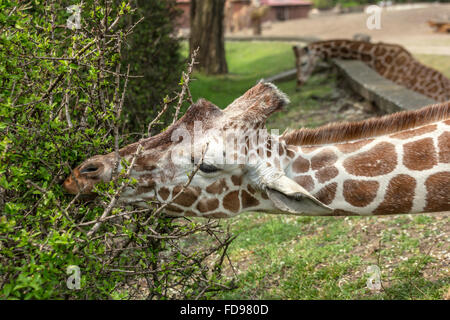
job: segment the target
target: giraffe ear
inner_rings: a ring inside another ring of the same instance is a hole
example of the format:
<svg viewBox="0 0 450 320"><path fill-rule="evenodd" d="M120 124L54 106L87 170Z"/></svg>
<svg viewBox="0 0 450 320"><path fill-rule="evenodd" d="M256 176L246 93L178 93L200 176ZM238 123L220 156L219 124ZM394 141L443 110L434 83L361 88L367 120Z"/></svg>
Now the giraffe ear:
<svg viewBox="0 0 450 320"><path fill-rule="evenodd" d="M230 115L233 121L241 121L249 123L254 123L264 121L273 113L280 110L290 102L287 96L282 92L272 83L261 80L259 83L251 88L245 93L230 104L224 111L225 112Z"/></svg>
<svg viewBox="0 0 450 320"><path fill-rule="evenodd" d="M287 213L309 215L326 215L331 213L332 209L327 206L311 195L308 191L286 176L282 176L266 185L266 191L269 198L280 211Z"/></svg>

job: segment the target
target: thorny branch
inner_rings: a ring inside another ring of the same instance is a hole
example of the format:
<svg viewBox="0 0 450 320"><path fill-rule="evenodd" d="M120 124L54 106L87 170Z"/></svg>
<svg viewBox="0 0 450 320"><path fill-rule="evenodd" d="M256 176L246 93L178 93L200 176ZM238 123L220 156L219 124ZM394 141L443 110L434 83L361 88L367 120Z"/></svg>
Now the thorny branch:
<svg viewBox="0 0 450 320"><path fill-rule="evenodd" d="M110 215L113 208L117 207L120 195L126 187L130 186L129 178L136 161L143 149L143 144L146 140L146 137L138 141L136 150L132 156L127 170L124 174L116 176L123 178L119 187L113 195L109 203L101 216L94 221L84 222L78 226L84 226L95 224L88 233L88 237L92 237L99 229L104 222L112 221L123 218L132 220L134 232L144 229L150 231L145 236L153 242L148 247L158 246L163 242L169 241L174 252L181 250L176 242L189 236L193 236L201 232L205 232L211 236L217 241L218 245L211 248L210 251L198 258L197 263L206 259L220 250L222 251L215 266L221 266L224 262L226 256L231 266L231 262L227 254L228 246L235 238L227 232L223 240L216 233L224 233L218 230L218 224L214 221L194 226L183 232L179 232L164 234L159 230L159 226L153 227L153 225L161 215L166 207L175 201L189 186L198 171L208 147L208 145L204 146L201 160L196 165L179 192L171 198L171 200L158 206L156 209L150 210L150 214L148 218L142 222L137 219L133 218L134 213L141 215L145 212L144 210L126 211L118 214ZM183 78L181 90L175 97L165 99L161 110L156 117L148 124L148 136L150 136L153 125L158 122L162 115L168 111L171 104L177 100L173 123L176 121L182 104L185 99L187 93L189 102L192 103L192 98L189 89L189 85L193 68L196 63L195 58L198 52L198 48L194 52L188 67L187 73L183 72ZM161 269L156 267L150 270L141 271L137 270L125 270L123 268L107 268L103 271L116 272L120 272L129 275L139 276L148 275L154 277L153 281L146 281L154 284L158 273ZM112 254L105 265L109 265L126 250L127 251L143 247L141 246L128 247L135 242L132 238L128 238L119 245L119 247L110 249ZM205 285L195 298L198 299L206 293L210 291L231 289L230 286L222 285L217 283L213 285L204 278ZM118 114L121 111L124 99L124 94L129 74L129 69L128 69L125 80L122 96L116 104ZM118 138L118 125L114 122L114 135ZM115 153L118 157L118 140L116 137ZM190 253L183 253L184 259L190 259ZM213 272L220 272L222 267L215 267ZM115 76L119 77L121 71L116 69ZM121 158L117 158L116 166L118 164Z"/></svg>
<svg viewBox="0 0 450 320"><path fill-rule="evenodd" d="M189 88L190 77L192 73L194 65L198 63L194 60L198 54L200 48L196 48L193 52L191 57L191 61L188 65L188 71L187 73L183 72L182 79L182 89L179 95L178 104L177 104L175 113L172 124L173 123L174 123L178 120L178 116L182 103L183 103L185 94L188 93L190 99L190 103L193 104L193 103Z"/></svg>
<svg viewBox="0 0 450 320"><path fill-rule="evenodd" d="M26 180L28 188L37 195L35 204L26 209L24 216L33 216L48 202L53 201L56 216L52 218L53 223L77 234L73 239L77 245L70 249L70 255L76 255L81 261L98 260L103 266L97 276L109 279L112 275L123 274L127 282L118 284L120 289L129 290L129 298L202 298L207 293L231 288L219 281L221 269L229 245L234 238L229 232L222 229L216 220L201 221L163 216L164 209L188 188L199 169L208 145L204 146L202 159L193 169L178 194L174 195L170 202L154 205L153 209L139 209L121 206L120 199L122 192L132 184L130 178L134 165L144 149L145 138L138 141L136 149L127 162L120 158L119 145L124 136L120 134L121 116L127 108L125 98L129 79L139 77L130 73L130 65L126 70L121 70L121 63L108 64L107 57L114 54L119 56L127 37L142 19L121 31L120 15L114 17L109 4L105 8L105 19L75 32L83 39L88 38L78 46L68 40L67 55L56 56L57 50L42 51L25 54L19 53L19 62L25 71L30 65L42 62L56 65L70 63L72 68L67 72L42 74L40 83L26 83L27 79L13 86L10 95L14 107L24 109L33 116L39 115L37 103L53 106L48 121L59 120L66 127L61 130L70 136L74 132L85 137L88 142L93 136L85 132L89 125L88 118L94 119L95 129L102 128L101 138L113 137L116 162L113 178L114 190L87 202L80 193L69 199L60 198L54 194L55 187L62 183L68 171L75 163L68 163L67 159L59 155L71 147L70 140L59 142L53 137L46 137L31 122L8 125L6 131L28 130L37 139L49 139L56 148L55 156L59 171L55 172L51 182L47 184L33 178ZM173 123L177 120L184 102L193 103L189 87L198 49L193 54L182 77L180 91L173 98L165 98L160 112L149 124L147 129L149 138L153 127L169 109L174 111ZM82 71L95 68L97 76L89 88L78 85L83 79ZM35 222L45 229L48 224L47 218L37 215ZM12 198L0 187L0 205ZM52 248L48 241L43 241L38 250L51 252ZM50 18L52 31L60 28L55 19ZM11 242L11 252L19 252L23 249ZM94 8L101 8L104 2L94 0ZM95 153L99 151L90 146L83 151ZM89 246L102 247L103 251L92 251ZM58 34L52 32L51 41L57 42ZM23 8L12 8L10 15ZM143 278L147 282L143 289L140 284ZM18 223L13 230L25 228ZM14 146L17 152L22 152L21 146ZM195 294L189 295L191 288L196 288ZM78 101L79 96L84 96L84 102ZM11 147L6 144L4 154ZM45 162L39 165L50 168ZM4 283L9 278L3 278L0 282ZM100 199L109 199L103 204ZM61 93L61 100L56 98ZM32 98L27 100L23 96Z"/></svg>
<svg viewBox="0 0 450 320"><path fill-rule="evenodd" d="M129 165L125 174L123 177L124 179L112 197L109 204L101 216L97 219L95 224L92 229L87 233L90 238L99 228L107 216L111 213L124 189L130 185L130 181L127 181L134 167L136 161L142 150L145 139L140 139L135 152L132 156L130 165ZM169 101L174 101L178 96L178 102L176 106L176 110L173 123L174 123L183 102L185 94L189 91L190 76L196 63L195 58L198 53L198 48L192 53L191 61L188 65L188 72L183 74L183 78L181 92L172 99L164 102L164 106L162 110L152 122L151 121L148 127L148 133L150 136L151 126L168 110ZM175 201L186 189L190 184L193 178L198 171L208 147L208 145L206 145L203 151L201 159L189 176L187 182L183 185L181 189L170 201L163 204L153 212L149 218L141 224L144 226L148 224L150 220L160 216L160 215L166 207ZM116 172L120 161L118 144L119 138L118 125L114 122L115 149L116 161L115 167L113 172ZM116 101L116 117L119 119L125 96L124 94L127 84L129 72L129 65L123 90L123 93L119 101ZM118 88L120 85L120 67L117 67L116 72L116 89L114 101L116 100Z"/></svg>

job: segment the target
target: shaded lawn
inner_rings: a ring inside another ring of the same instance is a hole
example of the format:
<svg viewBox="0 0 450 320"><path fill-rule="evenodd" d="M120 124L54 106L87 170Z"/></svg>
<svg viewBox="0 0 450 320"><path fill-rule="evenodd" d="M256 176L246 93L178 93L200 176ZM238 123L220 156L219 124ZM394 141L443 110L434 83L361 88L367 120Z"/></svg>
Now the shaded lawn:
<svg viewBox="0 0 450 320"><path fill-rule="evenodd" d="M450 232L449 213L374 217L307 217L283 216L254 213L247 213L234 218L222 221L224 228L230 226L232 233L239 235L229 248L229 257L235 267L227 266L224 271L229 278L236 277L238 289L221 294L217 298L238 299L441 299L448 293L450 286L450 245L448 239ZM207 76L197 73L191 87L194 99L204 97L223 108L262 78L290 69L294 66L294 59L290 43L231 42L226 44L228 65L231 74L220 76ZM337 82L335 75L318 74L312 77L299 93L295 89L295 80L276 84L291 98L291 103L284 112L275 114L268 120L268 127L283 130L287 127L297 128L302 125L316 126L315 121L304 117L309 112L323 108L323 101L328 99L332 94ZM441 56L417 55L420 61L450 76L450 58ZM366 283L371 274L367 272L367 266L377 265L381 271L381 290L369 290Z"/></svg>

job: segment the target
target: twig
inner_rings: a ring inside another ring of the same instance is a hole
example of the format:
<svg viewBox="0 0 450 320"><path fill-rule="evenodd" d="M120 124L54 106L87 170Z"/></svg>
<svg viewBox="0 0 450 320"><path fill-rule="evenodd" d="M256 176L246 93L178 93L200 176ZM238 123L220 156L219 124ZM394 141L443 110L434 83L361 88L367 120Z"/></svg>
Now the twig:
<svg viewBox="0 0 450 320"><path fill-rule="evenodd" d="M175 113L172 124L176 122L178 120L178 116L182 103L183 103L186 92L189 92L189 96L191 94L190 93L188 86L193 69L194 65L196 64L195 59L198 54L199 50L199 47L192 52L191 58L191 62L188 64L188 68L187 73L183 72L182 75L182 90L180 94L179 93L179 98L178 103L176 107ZM192 98L191 96L191 100L192 102Z"/></svg>
<svg viewBox="0 0 450 320"><path fill-rule="evenodd" d="M150 138L151 134L151 130L153 125L158 122L162 115L167 111L169 104L173 102L176 98L175 96L174 98L168 99L170 98L165 98L164 101L164 105L162 109L155 118L155 119L150 122L147 129L147 134Z"/></svg>

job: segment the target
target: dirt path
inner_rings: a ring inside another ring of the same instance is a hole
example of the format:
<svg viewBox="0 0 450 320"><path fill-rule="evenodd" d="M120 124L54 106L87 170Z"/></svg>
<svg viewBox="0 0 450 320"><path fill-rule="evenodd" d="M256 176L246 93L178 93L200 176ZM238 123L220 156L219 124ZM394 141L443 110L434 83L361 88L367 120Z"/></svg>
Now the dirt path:
<svg viewBox="0 0 450 320"><path fill-rule="evenodd" d="M263 36L283 36L316 37L320 39L347 38L352 38L355 33L362 33L370 35L375 42L379 41L395 43L401 44L414 53L431 54L450 55L450 34L434 33L427 23L428 20L450 20L450 4L430 4L428 7L415 9L383 11L381 15L381 30L369 30L366 25L366 21L369 15L364 13L336 14L321 15L307 19L302 19L273 23L269 26L263 29ZM232 35L250 35L251 31L245 30Z"/></svg>

